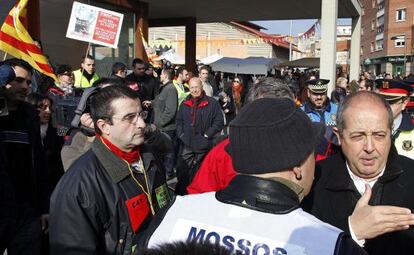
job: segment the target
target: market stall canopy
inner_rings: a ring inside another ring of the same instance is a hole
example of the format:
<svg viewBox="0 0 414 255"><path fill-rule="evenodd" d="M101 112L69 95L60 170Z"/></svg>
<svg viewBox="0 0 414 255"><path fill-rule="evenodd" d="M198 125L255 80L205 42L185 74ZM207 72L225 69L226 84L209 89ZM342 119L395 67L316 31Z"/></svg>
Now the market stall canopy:
<svg viewBox="0 0 414 255"><path fill-rule="evenodd" d="M215 54L201 59L198 61L203 64L208 65L217 61L223 58L223 56L219 54Z"/></svg>
<svg viewBox="0 0 414 255"><path fill-rule="evenodd" d="M244 58L246 59L224 57L219 60L215 62L210 64L210 65L214 71L218 71L230 73L245 74L266 75L268 71L272 69L276 65L278 64L278 60L274 58L254 57Z"/></svg>
<svg viewBox="0 0 414 255"><path fill-rule="evenodd" d="M302 59L298 59L282 63L281 63L277 66L282 67L299 67L297 68L303 67L312 68L316 68L320 66L320 59L318 58L300 58Z"/></svg>

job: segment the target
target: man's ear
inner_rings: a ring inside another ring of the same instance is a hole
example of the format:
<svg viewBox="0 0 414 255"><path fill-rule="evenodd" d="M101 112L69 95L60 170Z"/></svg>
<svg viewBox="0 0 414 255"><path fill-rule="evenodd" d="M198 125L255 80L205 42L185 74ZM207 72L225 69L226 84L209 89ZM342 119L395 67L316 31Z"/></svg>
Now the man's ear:
<svg viewBox="0 0 414 255"><path fill-rule="evenodd" d="M339 131L337 127L333 127L333 132L336 136L338 139L339 145L341 145L341 137Z"/></svg>
<svg viewBox="0 0 414 255"><path fill-rule="evenodd" d="M296 181L300 181L301 180L303 176L302 169L300 166L295 166L297 167L293 167L293 172L295 176Z"/></svg>
<svg viewBox="0 0 414 255"><path fill-rule="evenodd" d="M102 119L98 119L96 123L96 124L100 131L101 129L102 134L106 134L104 135L109 136L110 132L110 126L108 122Z"/></svg>

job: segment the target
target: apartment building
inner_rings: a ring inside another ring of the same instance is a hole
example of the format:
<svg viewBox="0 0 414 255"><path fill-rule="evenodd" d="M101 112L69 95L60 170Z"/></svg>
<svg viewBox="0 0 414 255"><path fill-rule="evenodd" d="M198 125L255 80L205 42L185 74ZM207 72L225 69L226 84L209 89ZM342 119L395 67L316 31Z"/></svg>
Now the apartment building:
<svg viewBox="0 0 414 255"><path fill-rule="evenodd" d="M399 74L403 75L407 75L414 72L414 52L413 47L414 25L414 0L360 0L362 7L361 44L361 61L362 69L377 74L385 72L395 75Z"/></svg>

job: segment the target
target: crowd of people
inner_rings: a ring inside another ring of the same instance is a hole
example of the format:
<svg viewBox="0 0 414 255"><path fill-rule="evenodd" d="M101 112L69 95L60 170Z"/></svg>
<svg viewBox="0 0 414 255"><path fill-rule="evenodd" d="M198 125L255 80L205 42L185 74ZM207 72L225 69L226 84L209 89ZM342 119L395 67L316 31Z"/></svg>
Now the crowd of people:
<svg viewBox="0 0 414 255"><path fill-rule="evenodd" d="M57 82L45 77L23 60L13 58L0 63L0 203L4 209L0 211L0 255L7 249L7 254L378 254L412 254L414 250L414 160L414 123L411 113L414 102L414 75L393 78L388 73L375 78L370 72L363 73L358 81L350 81L345 74L339 73L332 94L328 96L328 80L319 78L318 71L284 70L258 78L245 75L214 73L209 66L200 66L195 74L184 66L157 68L138 58L133 60L130 71L126 63L114 62L110 77L100 77L96 72L94 56L86 55L81 59L79 70L66 65L56 67Z"/></svg>

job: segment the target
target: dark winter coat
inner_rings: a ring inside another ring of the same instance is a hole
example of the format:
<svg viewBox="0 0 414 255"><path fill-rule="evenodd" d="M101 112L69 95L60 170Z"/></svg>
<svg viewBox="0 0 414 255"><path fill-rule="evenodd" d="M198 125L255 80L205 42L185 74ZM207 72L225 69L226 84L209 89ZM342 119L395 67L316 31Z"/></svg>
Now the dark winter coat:
<svg viewBox="0 0 414 255"><path fill-rule="evenodd" d="M150 191L155 211L169 204L170 198L165 179L165 171L153 151L164 152L162 148L171 148L171 143L165 134L160 133L154 141L157 145L155 148L149 145L143 145L140 149L143 164L147 174L147 179L143 172L136 169L117 156L104 145L101 139L96 138L91 149L74 162L57 185L51 199L50 220L50 241L51 253L60 255L71 254L130 254L132 250L132 240L137 233L145 229L152 216L149 206L145 206L148 197L143 194L143 188ZM132 171L136 180L130 175ZM147 187L145 179L149 180Z"/></svg>
<svg viewBox="0 0 414 255"><path fill-rule="evenodd" d="M8 115L0 117L0 142L1 150L3 155L2 170L3 179L0 183L0 193L6 194L7 200L6 204L13 204L20 208L23 205L27 206L33 210L38 215L48 213L50 192L48 175L44 150L41 143L39 118L36 109L30 104L22 101L18 106L16 110L10 111ZM0 207L8 209L1 214L16 214L15 207ZM4 180L9 180L6 186L2 186ZM1 194L0 204L3 205L3 197Z"/></svg>
<svg viewBox="0 0 414 255"><path fill-rule="evenodd" d="M318 218L343 230L349 234L348 218L352 213L357 202L361 197L350 177L347 169L344 156L339 153L323 161L318 162L315 174L315 180L310 194L306 199L304 203L305 209ZM394 147L392 147L388 157L387 164L383 176L380 177L373 187L370 205L388 205L405 207L414 212L414 161L403 156L398 155ZM384 234L378 237L365 242L365 248L368 253L372 255L387 254L414 254L414 227L412 226L407 230Z"/></svg>
<svg viewBox="0 0 414 255"><path fill-rule="evenodd" d="M213 146L213 137L223 129L224 125L224 116L219 103L213 98L203 94L198 100L196 104L191 100L192 96L188 96L185 101L181 104L176 118L177 136L184 144L195 152L206 152Z"/></svg>

